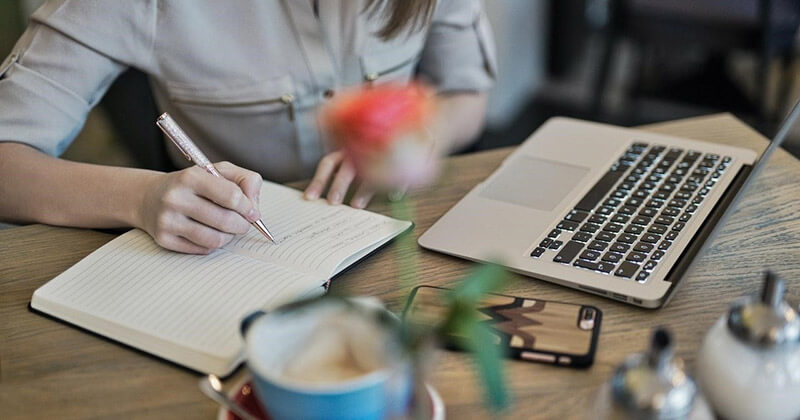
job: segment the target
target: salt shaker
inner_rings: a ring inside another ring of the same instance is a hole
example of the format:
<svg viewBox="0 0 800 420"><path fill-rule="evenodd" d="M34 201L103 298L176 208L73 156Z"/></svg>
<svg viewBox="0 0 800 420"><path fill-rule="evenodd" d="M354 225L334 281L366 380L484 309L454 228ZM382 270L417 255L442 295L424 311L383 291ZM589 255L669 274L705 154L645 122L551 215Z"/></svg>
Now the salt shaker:
<svg viewBox="0 0 800 420"><path fill-rule="evenodd" d="M744 419L768 419L775 420L800 418L800 319L797 308L784 301L785 283L769 271L765 277L761 296L746 298L733 304L728 314L722 317L709 331L701 348L698 360L699 383L717 413L731 420Z"/></svg>
<svg viewBox="0 0 800 420"><path fill-rule="evenodd" d="M617 368L611 380L600 389L594 408L588 417L606 419L683 419L700 420L711 419L711 413L704 399L699 395L696 384L684 369L682 360L674 356L672 338L667 329L657 329L652 336L650 347L647 352L629 356L623 364Z"/></svg>

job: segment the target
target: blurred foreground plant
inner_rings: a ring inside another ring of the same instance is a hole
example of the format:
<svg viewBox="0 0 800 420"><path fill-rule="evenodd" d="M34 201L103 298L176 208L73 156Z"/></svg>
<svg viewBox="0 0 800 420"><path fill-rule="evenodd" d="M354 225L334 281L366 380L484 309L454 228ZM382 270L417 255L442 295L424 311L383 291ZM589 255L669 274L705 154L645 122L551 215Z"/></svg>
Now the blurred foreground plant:
<svg viewBox="0 0 800 420"><path fill-rule="evenodd" d="M417 188L432 185L439 171L436 139L429 128L434 121L437 105L433 91L420 84L412 83L407 85L387 84L356 89L340 93L321 110L320 124L327 138L342 150L353 163L361 181L380 191L394 195L392 208L394 217L405 220L414 220L413 208L407 204L403 193L409 188ZM472 353L486 390L487 401L492 409L502 409L508 404L502 360L501 348L496 345L497 338L486 323L481 322L476 308L484 294L500 290L506 278L504 270L499 265L487 265L480 267L468 276L448 295L447 310L443 318L427 324L404 322L402 329L402 341L415 363L415 375L420 380L425 371L425 359L434 343L458 337L460 346ZM398 244L399 257L398 262L401 282L410 287L417 281L415 246L412 235L403 235Z"/></svg>

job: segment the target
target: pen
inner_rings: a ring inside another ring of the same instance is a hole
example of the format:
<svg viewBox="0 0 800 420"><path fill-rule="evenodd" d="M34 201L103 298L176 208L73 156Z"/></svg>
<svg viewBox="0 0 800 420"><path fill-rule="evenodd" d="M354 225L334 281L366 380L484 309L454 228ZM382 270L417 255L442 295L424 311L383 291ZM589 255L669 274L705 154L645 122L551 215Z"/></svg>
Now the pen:
<svg viewBox="0 0 800 420"><path fill-rule="evenodd" d="M177 147L185 156L189 161L202 168L214 176L222 178L222 176L219 172L182 129L178 125L175 120L166 112L157 118L156 124ZM277 244L277 242L264 224L261 219L251 223L254 227L272 242Z"/></svg>

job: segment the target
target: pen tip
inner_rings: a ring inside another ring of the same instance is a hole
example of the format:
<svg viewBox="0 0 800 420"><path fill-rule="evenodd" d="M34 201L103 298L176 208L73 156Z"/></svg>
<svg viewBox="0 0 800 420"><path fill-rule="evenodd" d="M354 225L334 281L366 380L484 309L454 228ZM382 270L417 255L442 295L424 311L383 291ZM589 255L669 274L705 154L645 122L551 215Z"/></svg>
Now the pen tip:
<svg viewBox="0 0 800 420"><path fill-rule="evenodd" d="M254 222L253 221L253 226L266 237L272 242L275 244L278 244L277 240L274 237L269 231L264 224L261 219L258 220Z"/></svg>

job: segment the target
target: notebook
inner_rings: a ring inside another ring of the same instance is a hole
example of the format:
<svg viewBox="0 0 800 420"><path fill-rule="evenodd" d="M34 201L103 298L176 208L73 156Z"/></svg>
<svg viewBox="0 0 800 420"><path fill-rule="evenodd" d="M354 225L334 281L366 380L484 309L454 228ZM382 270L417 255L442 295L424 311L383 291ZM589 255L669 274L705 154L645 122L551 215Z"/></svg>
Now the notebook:
<svg viewBox="0 0 800 420"><path fill-rule="evenodd" d="M411 223L342 205L332 206L321 200L305 201L299 191L269 182L263 182L260 207L262 218L279 241L278 245L271 243L254 229L236 238L223 248L204 256L182 254L161 249L146 232L134 229L114 239L35 291L31 301L32 308L112 339L198 371L224 376L232 372L243 359L243 342L239 334L239 321L254 310L271 308L287 302L322 294L329 279L410 227Z"/></svg>

